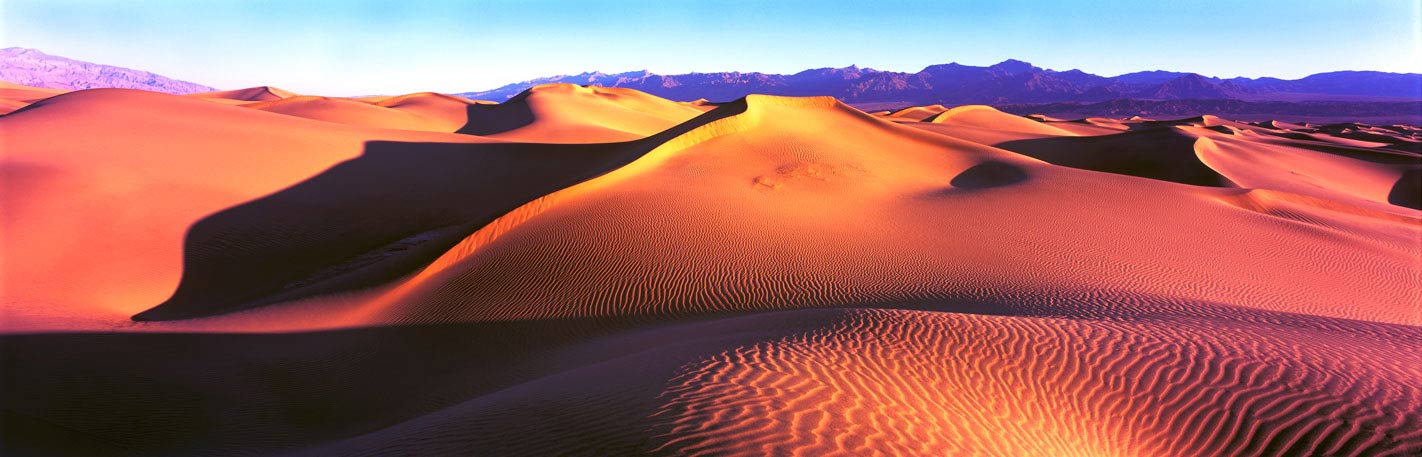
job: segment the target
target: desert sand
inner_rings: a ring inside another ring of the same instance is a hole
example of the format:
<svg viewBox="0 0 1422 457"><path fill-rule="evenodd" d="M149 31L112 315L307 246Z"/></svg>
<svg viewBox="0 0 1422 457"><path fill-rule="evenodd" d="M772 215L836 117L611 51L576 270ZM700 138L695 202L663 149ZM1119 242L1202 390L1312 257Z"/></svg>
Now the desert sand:
<svg viewBox="0 0 1422 457"><path fill-rule="evenodd" d="M1234 121L1211 116L1183 119L1061 119L1007 114L986 106L916 107L867 114L829 97L750 96L733 101L677 103L632 90L558 84L539 86L498 105L434 93L358 98L308 96L268 87L178 96L112 88L69 92L0 86L0 156L0 450L9 455L559 455L1418 455L1422 450L1422 138L1416 126Z"/></svg>

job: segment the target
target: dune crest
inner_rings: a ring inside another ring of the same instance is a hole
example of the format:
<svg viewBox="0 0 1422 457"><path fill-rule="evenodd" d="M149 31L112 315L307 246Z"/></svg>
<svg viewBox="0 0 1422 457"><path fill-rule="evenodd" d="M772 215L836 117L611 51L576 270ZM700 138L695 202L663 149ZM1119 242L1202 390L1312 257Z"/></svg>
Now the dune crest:
<svg viewBox="0 0 1422 457"><path fill-rule="evenodd" d="M249 88L189 94L185 96L206 99L222 99L231 101L246 102L254 102L278 100L294 97L299 94L270 86L259 86Z"/></svg>
<svg viewBox="0 0 1422 457"><path fill-rule="evenodd" d="M27 86L0 81L0 115L8 114L31 104L37 101L67 92L59 89L47 89Z"/></svg>
<svg viewBox="0 0 1422 457"><path fill-rule="evenodd" d="M887 113L885 116L889 118L922 121L951 109L940 104L923 106L915 106L901 109Z"/></svg>
<svg viewBox="0 0 1422 457"><path fill-rule="evenodd" d="M378 105L350 99L309 96L295 96L286 98L255 102L242 105L247 108L330 122L363 127L434 131L445 130L440 126L449 122L442 123L406 112L387 108Z"/></svg>
<svg viewBox="0 0 1422 457"><path fill-rule="evenodd" d="M923 120L930 123L977 127L1010 132L1029 133L1046 135L1075 136L1070 132L1063 130L1026 118L1001 112L991 107L980 105L966 105L956 107L936 114Z"/></svg>
<svg viewBox="0 0 1422 457"><path fill-rule="evenodd" d="M495 105L470 105L468 123L458 132L515 141L554 143L589 143L625 141L642 138L661 131L701 114L702 110L628 89L577 86L570 84L548 84L533 87L505 102Z"/></svg>

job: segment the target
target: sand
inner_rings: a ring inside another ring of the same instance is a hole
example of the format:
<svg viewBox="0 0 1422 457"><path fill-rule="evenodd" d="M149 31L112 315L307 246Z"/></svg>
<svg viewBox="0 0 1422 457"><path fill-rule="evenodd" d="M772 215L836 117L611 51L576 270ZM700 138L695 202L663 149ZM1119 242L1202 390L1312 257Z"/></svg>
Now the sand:
<svg viewBox="0 0 1422 457"><path fill-rule="evenodd" d="M0 119L3 226L0 274L1 449L14 454L600 455L1412 455L1422 446L1422 156L1413 150L1419 131L1403 126L1242 123L1211 116L1176 120L1019 117L981 106L915 108L869 115L829 98L753 96L725 103L679 103L624 89L547 84L496 105L431 93L352 99L300 95L268 88L179 96L124 90L87 90L54 95L5 86L0 95L24 106Z"/></svg>
<svg viewBox="0 0 1422 457"><path fill-rule="evenodd" d="M32 87L0 81L0 115L9 113L29 105L34 102L65 92L64 90L40 88Z"/></svg>

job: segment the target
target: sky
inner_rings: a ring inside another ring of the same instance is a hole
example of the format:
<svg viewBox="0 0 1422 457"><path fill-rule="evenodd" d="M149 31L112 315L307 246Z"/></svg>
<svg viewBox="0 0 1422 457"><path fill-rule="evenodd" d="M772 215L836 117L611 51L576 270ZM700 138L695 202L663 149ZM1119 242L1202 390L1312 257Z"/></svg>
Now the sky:
<svg viewBox="0 0 1422 457"><path fill-rule="evenodd" d="M1079 1L953 0L913 1L562 1L540 0L496 1L266 1L0 0L0 47L26 47L69 58L145 70L222 89L270 85L309 94L362 95L483 90L538 77L594 71L618 72L644 69L663 74L724 71L791 73L810 68L857 66L912 73L928 65L951 62L984 66L1012 58L1055 70L1077 69L1106 76L1153 69L1196 72L1209 76L1272 76L1292 79L1320 72L1342 70L1422 72L1422 0Z"/></svg>

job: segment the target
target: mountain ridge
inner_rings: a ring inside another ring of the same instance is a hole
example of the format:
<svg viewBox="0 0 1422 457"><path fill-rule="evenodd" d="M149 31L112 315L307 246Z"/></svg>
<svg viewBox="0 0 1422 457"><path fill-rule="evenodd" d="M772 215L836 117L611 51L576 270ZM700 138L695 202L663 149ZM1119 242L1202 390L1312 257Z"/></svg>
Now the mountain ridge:
<svg viewBox="0 0 1422 457"><path fill-rule="evenodd" d="M173 79L147 71L95 63L48 54L38 50L18 47L0 48L0 81L40 88L74 90L101 88L114 88L137 89L181 95L186 94L215 91L214 88L195 83Z"/></svg>
<svg viewBox="0 0 1422 457"><path fill-rule="evenodd" d="M1369 71L1341 71L1320 73L1292 80L1269 77L1210 77L1190 72L1148 70L1107 77L1075 69L1060 71L1041 68L1023 60L1009 59L984 67L955 63L929 65L917 72L897 72L857 66L811 68L791 74L752 72L721 72L663 75L644 70L615 73L593 72L537 78L484 91L462 92L458 96L502 102L538 84L565 83L634 89L660 97L682 101L699 100L728 101L752 94L795 96L831 96L859 107L881 108L940 104L951 105L978 104L1025 106L1035 104L1079 104L1086 109L1101 108L1109 112L1120 111L1119 102L1106 109L1108 102L1126 100L1160 102L1187 102L1188 107L1236 105L1203 104L1197 101L1265 103L1275 109L1294 110L1274 102L1346 102L1357 106L1338 106L1348 111L1375 109L1364 105L1385 102L1408 122L1416 122L1418 114L1396 102L1422 102L1422 74ZM173 79L145 71L87 62L48 54L38 50L12 47L0 50L0 80L29 86L70 90L113 87L179 94L216 91L212 87Z"/></svg>
<svg viewBox="0 0 1422 457"><path fill-rule="evenodd" d="M1128 73L1108 78L1076 69L1061 71L1041 68L1024 61L1010 59L984 68L954 63L930 65L915 73L885 71L853 65L847 67L807 69L790 75L755 72L722 72L663 75L644 70L619 73L592 72L538 78L483 91L462 92L456 95L502 102L534 84L563 83L631 88L673 100L689 101L694 99L729 100L753 93L791 96L830 95L850 103L891 102L926 104L1100 102L1119 99L1164 100L1202 99L1260 101L1346 100L1404 101L1422 99L1422 74L1369 71L1344 71L1320 73L1293 80L1269 77L1251 78L1206 77L1197 73L1156 70Z"/></svg>

